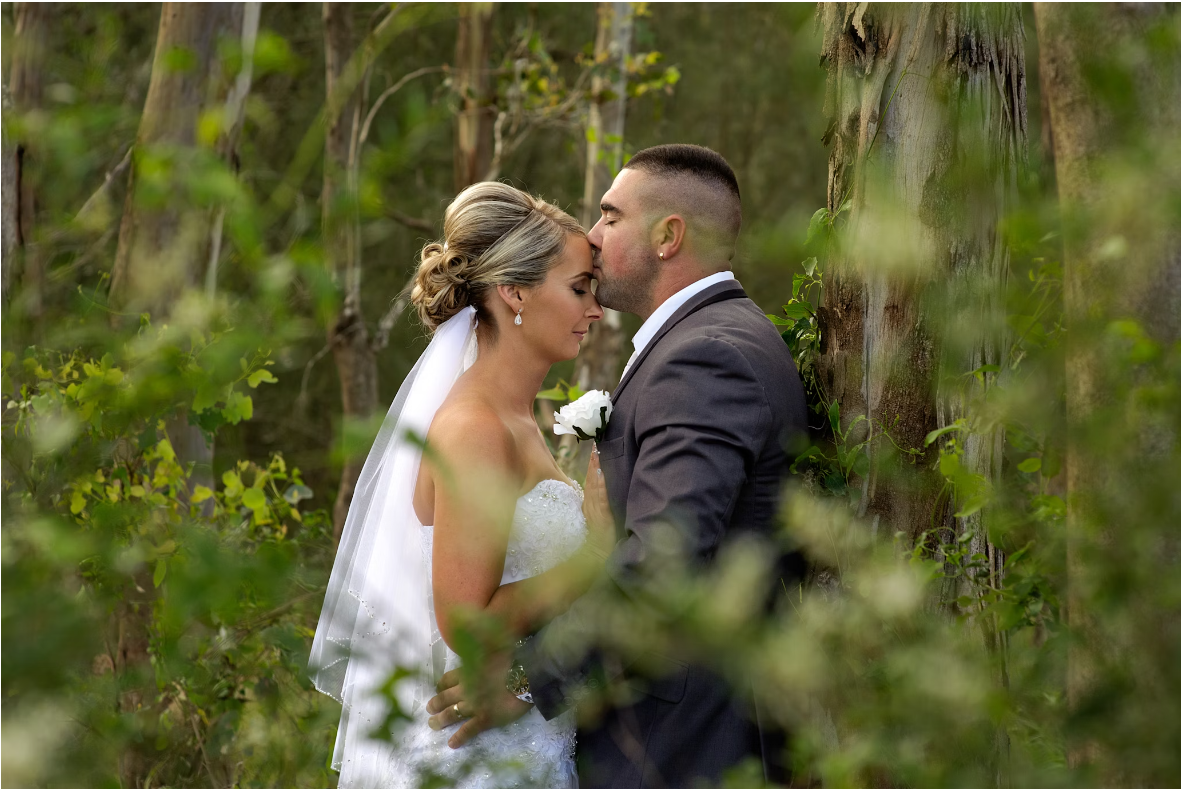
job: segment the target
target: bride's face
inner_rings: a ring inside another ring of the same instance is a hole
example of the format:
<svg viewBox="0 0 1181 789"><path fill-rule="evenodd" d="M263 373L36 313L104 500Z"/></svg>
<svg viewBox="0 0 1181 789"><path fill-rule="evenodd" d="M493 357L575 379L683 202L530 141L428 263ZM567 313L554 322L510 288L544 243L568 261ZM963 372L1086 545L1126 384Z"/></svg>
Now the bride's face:
<svg viewBox="0 0 1181 789"><path fill-rule="evenodd" d="M592 323L602 318L603 312L591 288L593 265L591 247L584 237L570 234L559 262L552 267L543 283L528 293L521 313L522 326L507 325L507 332L523 331L524 337L548 359L555 362L572 359L577 356L580 344Z"/></svg>

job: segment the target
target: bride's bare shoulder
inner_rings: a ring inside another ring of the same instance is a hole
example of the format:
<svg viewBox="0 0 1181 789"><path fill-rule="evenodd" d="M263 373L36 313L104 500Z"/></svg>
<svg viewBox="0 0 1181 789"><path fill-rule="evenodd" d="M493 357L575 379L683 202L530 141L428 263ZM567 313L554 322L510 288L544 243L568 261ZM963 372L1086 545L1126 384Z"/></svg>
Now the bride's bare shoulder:
<svg viewBox="0 0 1181 789"><path fill-rule="evenodd" d="M439 408L428 432L427 441L445 455L460 453L470 457L474 450L502 461L511 460L515 457L515 444L512 433L497 410L486 400L473 393L455 392L453 397L449 397Z"/></svg>

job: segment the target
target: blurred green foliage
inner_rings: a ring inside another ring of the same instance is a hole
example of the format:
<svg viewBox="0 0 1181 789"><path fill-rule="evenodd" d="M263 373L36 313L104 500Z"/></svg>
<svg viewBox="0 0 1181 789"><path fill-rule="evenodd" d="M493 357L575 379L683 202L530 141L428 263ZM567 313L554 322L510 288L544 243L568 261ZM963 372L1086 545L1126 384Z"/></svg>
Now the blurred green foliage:
<svg viewBox="0 0 1181 789"><path fill-rule="evenodd" d="M809 5L652 5L638 19L625 150L671 140L707 144L729 157L742 183L746 216L735 272L780 328L800 367L823 438L801 458L784 513L784 538L814 560L813 584L782 589L769 616L754 602L773 581L765 550L736 544L706 574L670 564L647 607L604 611L604 632L622 651L675 650L768 693L774 717L793 727L795 765L827 786L1171 786L1181 772L1181 580L1176 527L1181 518L1181 350L1118 309L1100 311L1074 335L1094 345L1110 397L1075 436L1067 436L1063 234L1050 162L1033 150L1033 177L1002 228L1012 254L1005 298L1009 344L1000 368L968 371L1000 382L925 447L896 447L916 458L929 448L947 500L962 517L978 512L989 542L1004 550L1004 572L990 575L971 533L924 532L913 542L858 519L850 506L866 455L816 381L827 252L840 241L846 211L814 210L824 199L823 74ZM338 425L339 385L323 355L323 323L340 299L322 264L318 158L296 184L284 181L323 104L322 27L313 6L265 5L239 157L230 167L203 149L183 160L158 150L141 159L144 201L227 206L227 255L215 293L187 293L163 315L114 315L104 300L125 188L120 186L78 211L133 142L149 79L158 5L84 4L54 16L42 107L3 122L26 141L39 208L26 254L43 264L38 292L19 287L3 318L3 779L30 786L113 786L138 763L150 786L325 786L335 780L327 766L340 707L310 688L305 662L333 552L329 515L342 443L365 444ZM442 68L407 82L374 119L359 184L367 316L385 313L452 192L451 118L455 103ZM1136 269L1137 240L1181 224L1178 142L1145 133L1129 70L1147 61L1165 71L1177 62L1175 18L1132 49L1100 53L1090 69L1096 100L1109 103L1119 122L1108 199L1086 220L1103 231L1113 271ZM567 102L591 68L594 6L504 5L496 13L493 50L504 94L521 87L520 111L542 116ZM503 177L576 211L583 161L575 101L505 158ZM455 17L424 13L376 62L372 92L453 58ZM1068 536L1064 466L1069 438L1081 441L1111 469L1093 526ZM420 327L402 318L380 358L380 394L388 401L425 343ZM985 478L962 463L964 445L999 424L1007 435L1000 478ZM212 482L177 457L178 432L194 424L216 446ZM1066 698L1070 655L1082 649L1096 668L1090 691L1074 704ZM546 397L574 396L559 365ZM4 57L12 50L12 7L3 7ZM1090 629L1071 627L1069 604L1088 612ZM1068 552L1090 570L1071 586ZM1037 80L1031 78L1030 127L1038 129ZM271 197L290 188L289 210L275 212ZM1094 754L1087 768L1069 764L1080 746ZM1028 25L1029 69L1036 68L1036 36ZM1116 275L1102 285L1118 297L1127 283ZM383 8L357 6L358 25ZM970 332L948 317L947 337Z"/></svg>

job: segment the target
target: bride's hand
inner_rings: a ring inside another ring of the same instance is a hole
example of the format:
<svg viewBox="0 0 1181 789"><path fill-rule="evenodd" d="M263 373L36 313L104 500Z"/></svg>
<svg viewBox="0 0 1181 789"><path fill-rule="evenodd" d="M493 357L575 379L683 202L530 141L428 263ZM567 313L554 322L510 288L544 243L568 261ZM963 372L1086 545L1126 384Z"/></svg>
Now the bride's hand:
<svg viewBox="0 0 1181 789"><path fill-rule="evenodd" d="M599 463L598 447L594 445L588 467L584 489L583 513L587 522L588 534L588 542L598 551L609 553L616 541L615 525L609 506L605 482Z"/></svg>

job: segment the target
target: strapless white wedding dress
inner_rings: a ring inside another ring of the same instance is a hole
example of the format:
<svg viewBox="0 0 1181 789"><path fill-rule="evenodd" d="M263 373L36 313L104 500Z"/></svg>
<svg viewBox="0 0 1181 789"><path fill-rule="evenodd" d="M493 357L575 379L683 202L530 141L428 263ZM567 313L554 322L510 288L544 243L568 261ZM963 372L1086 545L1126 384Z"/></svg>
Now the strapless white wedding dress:
<svg viewBox="0 0 1181 789"><path fill-rule="evenodd" d="M504 787L535 787L549 789L577 789L577 775L574 762L575 722L571 711L547 722L536 709L506 727L485 731L464 747L453 751L446 744L459 724L443 731L432 731L427 724L428 713L419 709L398 740L390 746L386 786L390 789L413 789L433 775L442 777L459 789L500 789ZM501 585L536 576L570 558L586 539L586 525L582 510L583 491L562 481L548 478L517 500ZM423 552L429 569L433 544L433 527L423 527ZM447 648L445 670L456 668L460 663L458 656ZM347 769L341 775L340 789L348 788Z"/></svg>

